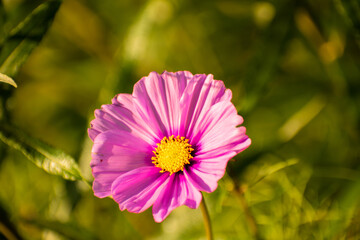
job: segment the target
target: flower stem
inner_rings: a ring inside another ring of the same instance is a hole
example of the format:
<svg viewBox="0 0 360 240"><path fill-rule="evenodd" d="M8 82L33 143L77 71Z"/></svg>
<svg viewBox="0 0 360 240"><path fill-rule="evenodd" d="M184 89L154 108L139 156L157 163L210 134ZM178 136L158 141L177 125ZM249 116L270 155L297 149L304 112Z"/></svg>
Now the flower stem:
<svg viewBox="0 0 360 240"><path fill-rule="evenodd" d="M203 196L201 201L200 206L202 212L204 223L205 228L207 237L208 240L213 240L213 236L212 231L211 222L209 214L205 201L204 196Z"/></svg>

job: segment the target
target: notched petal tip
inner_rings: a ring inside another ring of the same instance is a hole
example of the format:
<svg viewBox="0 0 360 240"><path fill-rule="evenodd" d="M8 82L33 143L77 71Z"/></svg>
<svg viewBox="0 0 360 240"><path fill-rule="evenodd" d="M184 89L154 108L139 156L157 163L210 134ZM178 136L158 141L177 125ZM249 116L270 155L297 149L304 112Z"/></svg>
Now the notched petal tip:
<svg viewBox="0 0 360 240"><path fill-rule="evenodd" d="M94 141L96 137L100 132L92 128L92 125L91 128L88 128L88 135L90 139L94 142Z"/></svg>
<svg viewBox="0 0 360 240"><path fill-rule="evenodd" d="M92 186L93 191L95 196L99 198L104 198L112 195L110 189L105 186L96 180L94 180Z"/></svg>
<svg viewBox="0 0 360 240"><path fill-rule="evenodd" d="M245 142L243 144L244 148L240 151L242 151L246 149L251 145L252 141L247 135L247 138Z"/></svg>
<svg viewBox="0 0 360 240"><path fill-rule="evenodd" d="M164 219L168 216L166 215L167 216L155 215L153 214L153 218L156 223L160 223L164 221Z"/></svg>
<svg viewBox="0 0 360 240"><path fill-rule="evenodd" d="M169 76L177 78L181 78L184 77L188 79L190 79L194 77L194 76L191 72L186 70L173 72L170 72L166 70L164 70L161 75L161 77L165 77Z"/></svg>

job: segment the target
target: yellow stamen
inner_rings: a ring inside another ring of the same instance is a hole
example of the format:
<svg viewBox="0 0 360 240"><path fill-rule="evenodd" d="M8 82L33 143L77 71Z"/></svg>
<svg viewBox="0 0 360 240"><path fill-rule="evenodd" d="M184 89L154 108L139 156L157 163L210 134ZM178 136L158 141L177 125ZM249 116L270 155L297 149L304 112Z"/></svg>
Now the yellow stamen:
<svg viewBox="0 0 360 240"><path fill-rule="evenodd" d="M161 168L160 172L164 172L166 171L170 172L170 175L181 170L182 172L185 165L191 163L188 161L194 157L190 154L194 150L188 142L189 140L184 137L177 136L176 139L173 135L168 138L165 136L157 146L153 152L155 156L151 158L153 164L157 167Z"/></svg>

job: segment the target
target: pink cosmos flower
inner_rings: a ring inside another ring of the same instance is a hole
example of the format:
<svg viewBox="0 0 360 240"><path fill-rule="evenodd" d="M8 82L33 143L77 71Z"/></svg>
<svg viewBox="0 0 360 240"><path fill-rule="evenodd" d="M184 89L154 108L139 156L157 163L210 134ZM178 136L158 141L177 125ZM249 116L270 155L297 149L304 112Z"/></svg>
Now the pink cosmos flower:
<svg viewBox="0 0 360 240"><path fill-rule="evenodd" d="M132 94L119 94L112 99L112 104L105 105L95 111L95 117L88 132L93 142L91 167L94 178L93 189L95 196L102 198L112 196L122 211L126 209L131 212L140 213L152 206L153 217L156 222L162 222L172 210L182 205L197 209L202 199L201 191L212 192L217 188L217 181L223 177L227 163L234 156L248 147L251 141L245 133L245 126L237 127L243 122L243 118L237 114L237 110L231 102L232 95L231 90L226 89L222 81L214 80L212 75L198 74L193 76L190 72L182 71L172 73L166 71L160 75L154 71L136 83Z"/></svg>

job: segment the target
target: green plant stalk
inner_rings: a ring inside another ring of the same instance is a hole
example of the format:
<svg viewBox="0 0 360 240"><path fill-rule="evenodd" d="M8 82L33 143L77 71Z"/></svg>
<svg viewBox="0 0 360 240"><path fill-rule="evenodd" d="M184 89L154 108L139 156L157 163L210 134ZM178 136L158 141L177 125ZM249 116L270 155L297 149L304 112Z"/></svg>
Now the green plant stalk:
<svg viewBox="0 0 360 240"><path fill-rule="evenodd" d="M208 240L212 240L215 238L213 238L211 222L208 210L206 205L204 196L202 196L202 200L200 204L200 208L203 216L204 224L206 232L207 238Z"/></svg>

